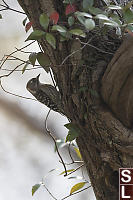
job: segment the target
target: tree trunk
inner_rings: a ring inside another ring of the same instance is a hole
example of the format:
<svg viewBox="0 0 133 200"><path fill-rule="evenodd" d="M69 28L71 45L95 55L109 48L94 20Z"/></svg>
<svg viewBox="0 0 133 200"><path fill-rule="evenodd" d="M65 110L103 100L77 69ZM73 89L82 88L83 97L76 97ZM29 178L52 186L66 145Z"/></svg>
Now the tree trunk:
<svg viewBox="0 0 133 200"><path fill-rule="evenodd" d="M133 70L132 68L133 58L132 54L133 50L133 39L129 37L121 44L121 42L112 31L102 35L102 30L99 30L92 33L88 33L87 38L81 41L72 39L70 42L58 42L56 50L54 50L42 39L40 43L42 48L50 57L53 74L60 91L66 115L71 121L79 127L81 134L77 139L78 145L83 158L86 164L87 170L93 187L97 200L118 200L118 185L119 181L118 176L118 169L121 167L133 167L133 136L132 132L133 110L133 102L132 97L133 93L132 89L133 81ZM27 15L29 20L33 22L33 27L37 29L41 29L38 19L41 13L51 14L55 9L60 15L60 21L66 21L64 7L62 0L17 0ZM83 46L83 42L86 43L89 39L90 41L86 47L81 49ZM74 50L76 53L68 57Z"/></svg>

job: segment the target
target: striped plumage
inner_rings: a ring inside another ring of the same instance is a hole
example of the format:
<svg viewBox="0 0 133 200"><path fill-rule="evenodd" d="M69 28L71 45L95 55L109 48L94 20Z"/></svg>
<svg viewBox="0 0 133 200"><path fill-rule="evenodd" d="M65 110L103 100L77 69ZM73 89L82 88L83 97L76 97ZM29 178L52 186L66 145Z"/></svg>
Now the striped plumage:
<svg viewBox="0 0 133 200"><path fill-rule="evenodd" d="M29 80L26 87L29 92L40 102L44 104L51 109L55 111L63 114L63 110L61 100L60 94L56 89L55 87L49 84L43 84L39 82L39 78L40 74L35 78L31 78L33 79Z"/></svg>

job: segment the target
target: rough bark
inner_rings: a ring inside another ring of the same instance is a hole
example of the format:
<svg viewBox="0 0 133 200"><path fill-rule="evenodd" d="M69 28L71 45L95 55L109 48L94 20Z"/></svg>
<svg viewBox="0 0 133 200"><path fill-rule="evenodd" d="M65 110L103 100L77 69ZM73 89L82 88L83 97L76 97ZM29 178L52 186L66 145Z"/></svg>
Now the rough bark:
<svg viewBox="0 0 133 200"><path fill-rule="evenodd" d="M69 54L75 50L80 49L81 43L77 40L62 43L58 42L56 50L53 50L43 39L40 44L42 48L50 57L52 70L61 94L65 112L67 117L80 128L81 135L78 137L77 142L86 165L87 169L97 200L118 200L118 169L121 167L133 167L133 147L132 118L133 114L132 107L133 103L132 102L132 65L133 59L132 55L133 38L129 39L129 41L122 44L116 54L112 55L120 44L119 38L115 38L112 31L112 37L109 44L110 32L108 35L101 37L101 34L88 34L88 37L85 42L90 38L92 38L91 44L97 44L99 49L104 45L106 49L109 43L108 51L113 53L104 53L89 46L79 51L65 61L64 60ZM44 12L50 14L52 11L57 10L61 16L60 20L66 20L64 14L64 8L62 0L37 0L17 0L26 13L28 17L33 23L34 28L40 28L38 17ZM79 62L83 59L83 63ZM95 90L97 93L93 94ZM112 41L112 47L110 44Z"/></svg>

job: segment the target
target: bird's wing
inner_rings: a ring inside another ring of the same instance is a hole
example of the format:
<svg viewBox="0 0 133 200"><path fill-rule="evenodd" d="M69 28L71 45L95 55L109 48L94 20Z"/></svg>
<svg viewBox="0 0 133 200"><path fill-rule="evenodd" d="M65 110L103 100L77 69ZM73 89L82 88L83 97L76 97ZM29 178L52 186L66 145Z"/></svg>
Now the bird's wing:
<svg viewBox="0 0 133 200"><path fill-rule="evenodd" d="M59 92L58 92L54 86L47 84L42 84L40 87L40 88L42 91L44 93L49 97L54 104L58 107L59 111L57 112L63 113L61 114L66 115L64 113L63 106L61 101L61 97Z"/></svg>
<svg viewBox="0 0 133 200"><path fill-rule="evenodd" d="M56 89L54 86L47 84L42 84L40 88L42 91L54 101L58 103L58 102L60 99L60 94Z"/></svg>

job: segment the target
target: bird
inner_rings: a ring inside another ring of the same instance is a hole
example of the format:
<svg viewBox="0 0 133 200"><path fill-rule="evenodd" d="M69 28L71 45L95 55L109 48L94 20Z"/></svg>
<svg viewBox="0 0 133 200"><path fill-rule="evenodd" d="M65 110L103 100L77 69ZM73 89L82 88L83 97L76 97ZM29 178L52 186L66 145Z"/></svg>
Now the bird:
<svg viewBox="0 0 133 200"><path fill-rule="evenodd" d="M44 104L52 110L60 113L64 115L63 105L62 104L61 100L61 96L59 92L55 87L49 84L44 84L39 81L40 74L35 78L33 78L29 80L26 86L27 90L40 102L43 104Z"/></svg>

